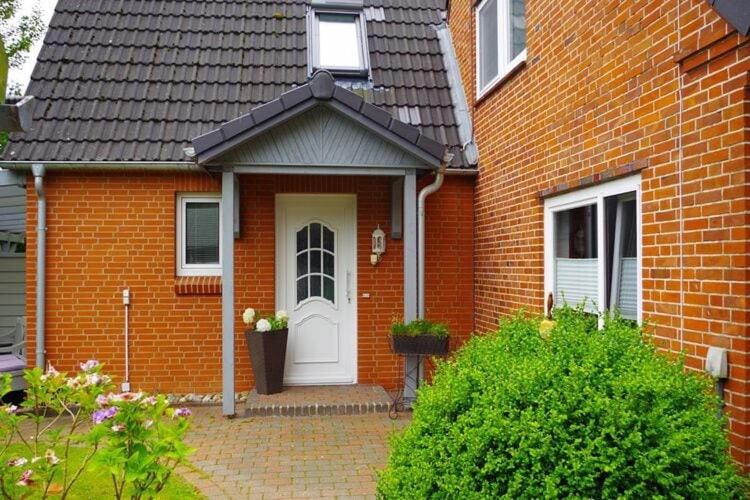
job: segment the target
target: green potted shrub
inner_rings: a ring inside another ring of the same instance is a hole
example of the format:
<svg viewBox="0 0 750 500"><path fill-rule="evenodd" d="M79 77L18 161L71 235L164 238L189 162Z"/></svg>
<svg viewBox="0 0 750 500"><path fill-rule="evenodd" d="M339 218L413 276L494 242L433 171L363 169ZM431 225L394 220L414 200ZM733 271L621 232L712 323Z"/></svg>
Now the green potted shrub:
<svg viewBox="0 0 750 500"><path fill-rule="evenodd" d="M449 347L449 332L447 326L442 323L435 323L425 320L414 320L408 323L400 321L394 321L391 327L391 342L393 351L398 354L417 355L444 355L448 353Z"/></svg>
<svg viewBox="0 0 750 500"><path fill-rule="evenodd" d="M256 312L249 307L243 314L243 321L248 327L245 333L258 394L274 394L282 391L283 380L288 332L288 314L284 311L279 311L274 315L256 318Z"/></svg>

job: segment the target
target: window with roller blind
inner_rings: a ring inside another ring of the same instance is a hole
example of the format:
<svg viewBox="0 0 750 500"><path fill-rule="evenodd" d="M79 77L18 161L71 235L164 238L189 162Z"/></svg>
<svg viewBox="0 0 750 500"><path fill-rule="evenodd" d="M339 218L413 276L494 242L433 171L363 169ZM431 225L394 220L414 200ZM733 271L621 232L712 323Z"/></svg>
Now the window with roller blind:
<svg viewBox="0 0 750 500"><path fill-rule="evenodd" d="M545 286L547 294L552 293L556 305L567 304L575 307L583 304L586 311L593 313L617 309L623 318L640 322L642 307L640 256L641 226L640 203L640 176L633 176L550 198L545 201Z"/></svg>
<svg viewBox="0 0 750 500"><path fill-rule="evenodd" d="M221 276L221 248L220 235L221 213L221 202L219 194L202 194L198 195L179 195L177 199L177 238L177 276Z"/></svg>

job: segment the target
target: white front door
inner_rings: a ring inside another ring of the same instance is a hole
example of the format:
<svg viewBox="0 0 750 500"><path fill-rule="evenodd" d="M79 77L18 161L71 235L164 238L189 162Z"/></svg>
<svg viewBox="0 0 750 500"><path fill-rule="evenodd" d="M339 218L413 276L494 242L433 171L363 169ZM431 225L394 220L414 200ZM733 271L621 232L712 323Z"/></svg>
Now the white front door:
<svg viewBox="0 0 750 500"><path fill-rule="evenodd" d="M276 195L276 307L289 312L289 333L284 380L284 384L354 384L356 380L356 195Z"/></svg>

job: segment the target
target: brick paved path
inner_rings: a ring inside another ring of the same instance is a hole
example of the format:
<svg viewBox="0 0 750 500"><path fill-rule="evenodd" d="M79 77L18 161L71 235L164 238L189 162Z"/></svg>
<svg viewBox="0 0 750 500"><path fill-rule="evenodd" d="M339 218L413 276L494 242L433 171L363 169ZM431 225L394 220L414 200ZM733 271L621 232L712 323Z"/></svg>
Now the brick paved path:
<svg viewBox="0 0 750 500"><path fill-rule="evenodd" d="M197 470L180 472L184 477L210 498L373 498L375 490L375 472L384 465L387 455L388 436L395 430L403 428L408 418L402 415L398 421L392 421L382 414L296 417L256 417L228 420L223 418L219 408L195 408L194 425L187 438L188 444L198 450L190 458Z"/></svg>

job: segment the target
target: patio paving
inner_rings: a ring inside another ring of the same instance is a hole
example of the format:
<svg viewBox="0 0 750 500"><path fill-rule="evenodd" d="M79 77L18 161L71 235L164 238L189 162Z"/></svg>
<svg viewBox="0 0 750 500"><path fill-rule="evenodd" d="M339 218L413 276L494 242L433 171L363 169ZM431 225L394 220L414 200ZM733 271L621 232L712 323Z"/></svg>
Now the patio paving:
<svg viewBox="0 0 750 500"><path fill-rule="evenodd" d="M375 498L376 471L384 466L387 456L389 435L394 431L402 429L408 421L408 414L402 414L398 420L390 420L386 414L374 413L355 415L321 415L292 418L280 416L238 418L230 420L223 417L220 408L212 407L194 407L194 424L187 438L188 445L197 449L190 459L196 469L180 471L182 475L210 499L239 498L260 499L283 498Z"/></svg>

